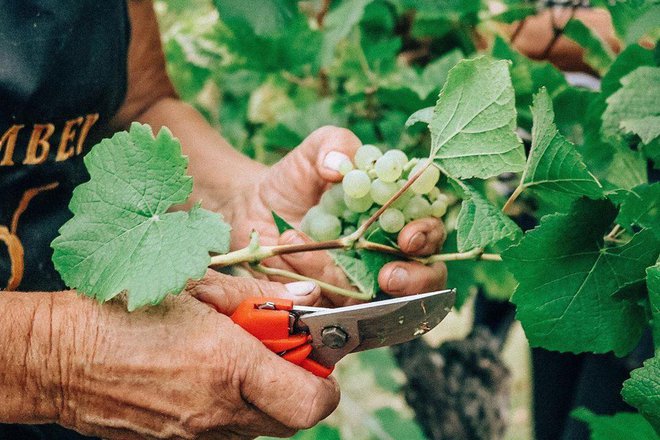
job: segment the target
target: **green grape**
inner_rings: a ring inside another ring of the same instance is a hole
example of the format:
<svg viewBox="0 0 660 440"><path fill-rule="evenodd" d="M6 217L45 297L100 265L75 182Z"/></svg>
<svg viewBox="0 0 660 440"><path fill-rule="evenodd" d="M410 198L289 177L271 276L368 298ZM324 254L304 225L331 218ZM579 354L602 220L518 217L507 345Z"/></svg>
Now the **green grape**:
<svg viewBox="0 0 660 440"><path fill-rule="evenodd" d="M409 189L405 191L402 195L398 197L396 201L391 205L392 207L400 210L404 208L412 198L415 194ZM408 181L401 179L396 182L397 186L397 190L403 187Z"/></svg>
<svg viewBox="0 0 660 440"><path fill-rule="evenodd" d="M440 217L444 216L447 211L447 204L444 200L440 199L438 199L431 204L430 211L432 216L438 218L442 218Z"/></svg>
<svg viewBox="0 0 660 440"><path fill-rule="evenodd" d="M380 227L386 232L391 233L396 233L400 231L405 224L404 214L398 209L388 208L380 215L379 220Z"/></svg>
<svg viewBox="0 0 660 440"><path fill-rule="evenodd" d="M305 234L310 235L311 225L315 218L321 215L327 215L327 214L320 205L316 205L308 210L301 221L300 228Z"/></svg>
<svg viewBox="0 0 660 440"><path fill-rule="evenodd" d="M438 198L441 194L440 189L434 186L427 194L427 196L431 202L433 202L438 199Z"/></svg>
<svg viewBox="0 0 660 440"><path fill-rule="evenodd" d="M364 197L369 193L371 186L371 180L367 174L367 173L361 170L352 170L343 178L342 185L345 195L356 199Z"/></svg>
<svg viewBox="0 0 660 440"><path fill-rule="evenodd" d="M356 152L354 159L355 165L361 170L365 171L371 168L377 159L381 157L382 153L378 147L369 144L365 144L360 147Z"/></svg>
<svg viewBox="0 0 660 440"><path fill-rule="evenodd" d="M343 160L340 164L338 169L340 173L344 176L349 172L354 169L354 167L353 163L349 160Z"/></svg>
<svg viewBox="0 0 660 440"><path fill-rule="evenodd" d="M341 221L335 216L323 213L325 214L320 214L311 219L309 227L309 234L315 241L324 241L336 239L341 235Z"/></svg>
<svg viewBox="0 0 660 440"><path fill-rule="evenodd" d="M395 182L401 175L402 167L397 158L390 155L385 154L376 161L375 166L375 170L377 177L385 182Z"/></svg>
<svg viewBox="0 0 660 440"><path fill-rule="evenodd" d="M417 195L412 197L408 203L403 209L403 213L405 217L408 221L430 216L430 204L423 196Z"/></svg>
<svg viewBox="0 0 660 440"><path fill-rule="evenodd" d="M350 235L356 231L357 230L355 226L350 225L345 227L342 233L344 236Z"/></svg>
<svg viewBox="0 0 660 440"><path fill-rule="evenodd" d="M342 214L342 219L347 223L353 224L357 224L360 214L350 209L346 208Z"/></svg>
<svg viewBox="0 0 660 440"><path fill-rule="evenodd" d="M417 194L425 194L431 191L432 189L438 182L440 175L438 168L431 164L411 186L412 191ZM426 162L420 162L410 171L409 178L416 174L424 166Z"/></svg>
<svg viewBox="0 0 660 440"><path fill-rule="evenodd" d="M392 149L394 150L389 150L384 153L384 156L388 156L396 160L400 165L402 169L405 167L408 162L408 158L406 154L402 151L397 149Z"/></svg>
<svg viewBox="0 0 660 440"><path fill-rule="evenodd" d="M380 179L377 179L373 181L372 180L370 194L373 199L377 204L382 205L386 203L399 188L397 184L393 182L385 182Z"/></svg>
<svg viewBox="0 0 660 440"><path fill-rule="evenodd" d="M335 216L341 216L346 208L343 198L344 194L342 186L338 184L335 184L327 191L322 195L320 201L320 205L326 212Z"/></svg>
<svg viewBox="0 0 660 440"><path fill-rule="evenodd" d="M361 213L365 212L369 210L373 203L372 197L368 194L363 197L359 198L355 198L348 196L350 195L345 194L344 199L346 206L350 209L355 212Z"/></svg>

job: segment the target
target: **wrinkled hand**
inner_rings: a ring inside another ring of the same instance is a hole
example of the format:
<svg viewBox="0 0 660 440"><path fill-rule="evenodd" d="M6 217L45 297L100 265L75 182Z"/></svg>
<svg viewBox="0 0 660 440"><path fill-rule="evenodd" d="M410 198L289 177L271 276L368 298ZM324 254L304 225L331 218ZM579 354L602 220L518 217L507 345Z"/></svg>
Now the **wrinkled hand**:
<svg viewBox="0 0 660 440"><path fill-rule="evenodd" d="M299 304L311 304L319 298L318 287L310 283L286 285L247 278L236 278L210 272L200 281L190 283L187 292L167 300L160 306L129 313L122 304L108 303L101 306L88 299L70 295L69 301L78 302L66 312L53 312L53 328L61 344L58 361L51 366L52 374L61 376L60 389L54 393L59 406L59 423L85 434L111 439L245 439L262 435L291 436L299 429L311 427L329 414L338 405L339 391L334 379L322 379L280 358L230 320L227 315L246 297L262 295L295 298Z"/></svg>
<svg viewBox="0 0 660 440"><path fill-rule="evenodd" d="M228 204L229 218L234 228L232 232L232 242L236 249L246 245L252 229L259 231L262 244L293 244L312 241L303 234L295 231L287 231L280 237L272 219L271 210L276 212L297 227L305 213L318 202L322 193L333 183L341 181L342 176L337 170L341 161L347 157L352 158L362 142L351 132L341 128L326 126L315 131L304 140L302 144L270 168L264 168L262 173L253 177L244 190ZM384 266L378 277L380 288L391 295L400 296L435 290L444 287L446 280L446 266L442 263L426 266L413 262L395 261ZM351 288L341 269L334 265L327 252L319 251L311 253L290 254L264 261L267 265L292 271L346 288ZM438 251L445 239L444 225L437 219L427 218L411 222L399 233L398 244L403 252L418 256L430 255ZM336 295L329 294L322 297L320 305L345 305L356 301Z"/></svg>

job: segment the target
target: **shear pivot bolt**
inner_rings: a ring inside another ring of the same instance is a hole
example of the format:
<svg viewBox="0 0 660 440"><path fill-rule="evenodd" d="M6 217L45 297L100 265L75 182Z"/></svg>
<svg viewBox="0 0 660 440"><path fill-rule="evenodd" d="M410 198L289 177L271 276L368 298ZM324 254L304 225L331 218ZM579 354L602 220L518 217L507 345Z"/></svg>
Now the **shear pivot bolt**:
<svg viewBox="0 0 660 440"><path fill-rule="evenodd" d="M331 326L323 329L321 334L322 338L322 342L324 345L333 349L338 349L343 347L346 343L348 339L348 336L344 330L339 327Z"/></svg>

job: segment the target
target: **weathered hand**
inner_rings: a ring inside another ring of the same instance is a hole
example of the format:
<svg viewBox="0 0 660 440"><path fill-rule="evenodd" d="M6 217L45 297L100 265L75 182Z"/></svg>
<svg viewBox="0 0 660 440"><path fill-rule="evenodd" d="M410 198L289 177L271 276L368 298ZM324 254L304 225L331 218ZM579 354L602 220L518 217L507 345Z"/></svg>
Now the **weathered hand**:
<svg viewBox="0 0 660 440"><path fill-rule="evenodd" d="M328 126L314 131L302 144L270 168L264 168L260 174L252 179L247 187L228 204L229 220L234 227L232 234L232 242L235 248L246 246L251 229L258 230L262 244L290 244L310 241L308 237L294 231L288 231L280 237L272 219L271 210L275 211L288 221L297 226L306 212L319 201L321 194L333 183L341 181L342 177L337 168L343 159L353 156L362 143L353 133L345 129ZM380 272L378 281L381 289L393 295L408 295L442 288L446 280L446 266L442 263L426 266L417 263L400 261L387 264ZM285 255L267 260L266 265L290 270L343 287L351 287L341 270L334 265L329 255L323 251ZM409 223L399 234L398 243L403 252L420 256L434 253L441 247L445 237L444 227L440 220L428 218ZM344 305L353 301L336 295L325 295L320 304Z"/></svg>
<svg viewBox="0 0 660 440"><path fill-rule="evenodd" d="M203 280L190 283L187 291L155 307L127 314L123 304L109 303L101 306L88 299L62 293L53 309L53 340L59 341L58 358L49 368L49 373L60 379L53 400L59 415L57 422L85 434L111 439L213 439L218 438L245 439L261 435L290 436L298 429L311 427L329 414L338 405L339 395L337 384L331 379L322 379L278 357L226 316L246 297L262 295L295 298L297 303L308 304L316 301L320 291L311 283L287 285L247 278L237 278L209 272Z"/></svg>

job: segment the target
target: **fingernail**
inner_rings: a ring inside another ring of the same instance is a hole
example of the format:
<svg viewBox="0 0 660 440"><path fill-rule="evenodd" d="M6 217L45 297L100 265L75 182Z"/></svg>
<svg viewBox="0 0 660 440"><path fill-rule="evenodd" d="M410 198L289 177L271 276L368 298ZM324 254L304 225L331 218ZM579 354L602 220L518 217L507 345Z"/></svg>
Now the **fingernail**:
<svg viewBox="0 0 660 440"><path fill-rule="evenodd" d="M324 167L333 171L339 171L341 165L344 161L348 161L350 160L348 156L342 153L335 151L330 151L325 157L323 161L323 165Z"/></svg>
<svg viewBox="0 0 660 440"><path fill-rule="evenodd" d="M285 284L285 288L290 295L297 296L304 296L308 295L313 292L316 287L316 283L309 281L300 281L296 282L293 282Z"/></svg>
<svg viewBox="0 0 660 440"><path fill-rule="evenodd" d="M408 246L408 252L415 252L421 250L425 245L427 241L427 237L425 233L421 232L416 232L409 241Z"/></svg>
<svg viewBox="0 0 660 440"><path fill-rule="evenodd" d="M292 231L287 234L287 235L284 240L287 244L304 244L304 240L297 231Z"/></svg>
<svg viewBox="0 0 660 440"><path fill-rule="evenodd" d="M388 291L402 291L405 287L408 281L408 274L406 270L400 267L396 267L391 273L387 285Z"/></svg>

